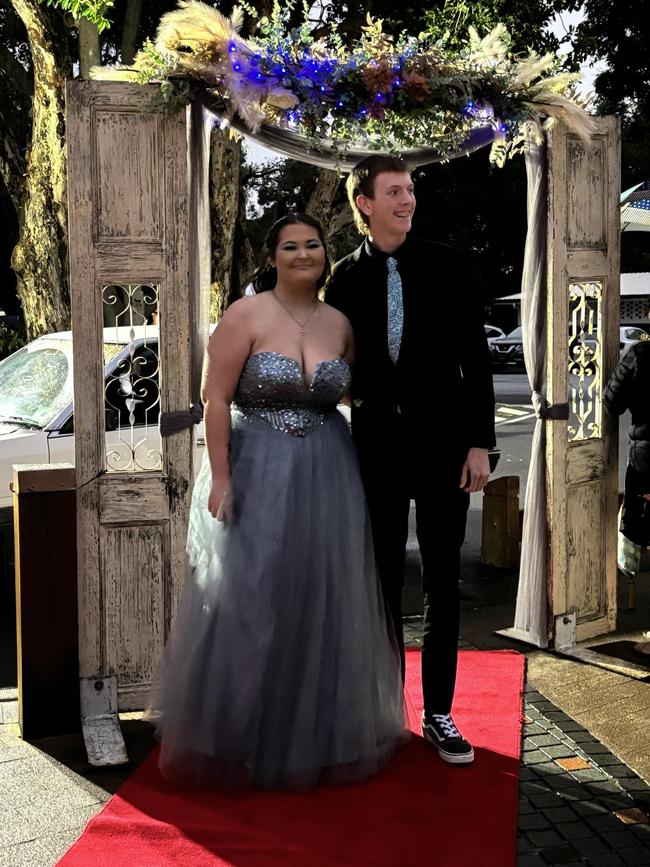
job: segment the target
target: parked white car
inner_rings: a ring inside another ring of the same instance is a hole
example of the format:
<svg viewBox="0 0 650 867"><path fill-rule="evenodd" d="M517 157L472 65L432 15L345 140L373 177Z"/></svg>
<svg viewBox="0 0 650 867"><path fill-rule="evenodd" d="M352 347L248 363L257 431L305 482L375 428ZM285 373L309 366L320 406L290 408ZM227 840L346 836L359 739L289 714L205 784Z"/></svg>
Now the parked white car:
<svg viewBox="0 0 650 867"><path fill-rule="evenodd" d="M505 336L505 332L499 327L488 324L484 324L484 327L488 345L489 347L495 339Z"/></svg>
<svg viewBox="0 0 650 867"><path fill-rule="evenodd" d="M73 361L71 332L60 332L39 337L0 362L0 523L7 520L6 510L12 510L13 503L10 488L14 464L74 463L73 398ZM131 328L104 328L104 343L107 455L118 460L125 429L131 432L131 415L133 420L134 441L141 442L138 450L143 468L154 468L155 464L147 465L146 460L154 461L160 452L158 424L159 408L157 373L158 326L146 326L146 337L143 327L135 328L135 351L130 356ZM197 441L196 460L198 465L203 455L203 424L195 427Z"/></svg>

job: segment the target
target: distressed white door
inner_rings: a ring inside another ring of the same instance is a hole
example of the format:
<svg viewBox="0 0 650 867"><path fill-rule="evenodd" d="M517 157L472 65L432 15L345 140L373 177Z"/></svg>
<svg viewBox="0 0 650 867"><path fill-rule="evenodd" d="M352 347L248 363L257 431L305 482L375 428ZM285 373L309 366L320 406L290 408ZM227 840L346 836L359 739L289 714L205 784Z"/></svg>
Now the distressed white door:
<svg viewBox="0 0 650 867"><path fill-rule="evenodd" d="M548 290L548 401L554 405L568 404L568 419L547 421L548 567L548 596L551 632L555 634L567 615L575 615L577 641L614 630L616 621L616 529L618 468L617 420L609 418L602 404L602 391L619 356L619 250L620 134L618 120L610 117L596 119L597 132L588 146L557 122L548 133L548 234L547 238Z"/></svg>
<svg viewBox="0 0 650 867"><path fill-rule="evenodd" d="M119 709L141 709L162 649L184 576L184 554L191 480L193 429L188 429L162 440L156 426L159 411L186 410L190 404L190 276L188 249L187 123L185 110L170 118L149 111L153 88L117 82L73 81L67 87L67 125L71 296L73 315L79 583L80 677L117 676ZM110 322L133 351L104 384L103 347L104 322Z"/></svg>

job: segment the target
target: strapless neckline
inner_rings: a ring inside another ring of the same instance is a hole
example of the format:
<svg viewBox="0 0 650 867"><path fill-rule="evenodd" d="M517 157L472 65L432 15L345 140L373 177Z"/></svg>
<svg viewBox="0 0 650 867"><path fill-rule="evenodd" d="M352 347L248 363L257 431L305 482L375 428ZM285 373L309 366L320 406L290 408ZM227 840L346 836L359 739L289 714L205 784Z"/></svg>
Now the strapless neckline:
<svg viewBox="0 0 650 867"><path fill-rule="evenodd" d="M264 350L252 354L247 358L247 363L252 359L257 357L268 356L278 357L286 360L295 365L297 371L298 371L304 387L311 392L316 381L318 374L323 366L329 364L343 363L347 368L349 366L346 360L340 355L330 359L324 359L316 363L310 382L307 384L303 367L299 360L291 356L276 351Z"/></svg>

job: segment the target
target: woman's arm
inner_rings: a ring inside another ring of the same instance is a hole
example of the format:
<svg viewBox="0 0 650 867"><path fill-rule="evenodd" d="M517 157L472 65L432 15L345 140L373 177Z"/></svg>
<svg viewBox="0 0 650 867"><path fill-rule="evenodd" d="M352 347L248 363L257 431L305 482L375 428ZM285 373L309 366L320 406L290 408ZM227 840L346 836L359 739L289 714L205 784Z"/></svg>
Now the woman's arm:
<svg viewBox="0 0 650 867"><path fill-rule="evenodd" d="M229 442L230 436L230 406L236 391L243 367L249 355L253 341L250 310L253 299L243 298L233 304L224 314L220 323L209 342L204 364L201 390L204 412L206 442L212 475L212 485L208 503L209 512L218 520L227 521L231 519Z"/></svg>

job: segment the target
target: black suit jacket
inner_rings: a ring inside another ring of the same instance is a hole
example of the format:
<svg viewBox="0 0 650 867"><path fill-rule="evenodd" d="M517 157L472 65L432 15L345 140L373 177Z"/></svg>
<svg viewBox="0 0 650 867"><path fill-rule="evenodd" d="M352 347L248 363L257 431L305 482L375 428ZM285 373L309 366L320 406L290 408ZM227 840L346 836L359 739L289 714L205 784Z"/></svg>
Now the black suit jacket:
<svg viewBox="0 0 650 867"><path fill-rule="evenodd" d="M470 447L492 448L495 444L494 395L479 287L467 257L450 247L409 237L395 253L403 287L404 323L399 359L394 365L387 350L387 256L365 241L359 248L336 264L326 292L326 301L346 315L352 324L356 346L356 360L352 383L352 427L359 450L385 459L398 426L404 433L400 447L414 454L419 470L427 464L427 454L436 465L450 449L463 460Z"/></svg>

